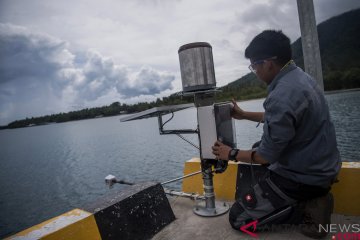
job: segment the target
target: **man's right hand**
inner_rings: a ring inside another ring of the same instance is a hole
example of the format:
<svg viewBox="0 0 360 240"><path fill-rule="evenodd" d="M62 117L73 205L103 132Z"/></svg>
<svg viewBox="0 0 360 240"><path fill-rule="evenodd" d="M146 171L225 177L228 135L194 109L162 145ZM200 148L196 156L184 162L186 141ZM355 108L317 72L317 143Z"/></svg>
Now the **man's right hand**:
<svg viewBox="0 0 360 240"><path fill-rule="evenodd" d="M233 107L231 112L231 116L236 119L241 120L245 118L245 111L240 108L237 104L235 100L236 99L232 99L232 102L234 106Z"/></svg>
<svg viewBox="0 0 360 240"><path fill-rule="evenodd" d="M237 104L235 100L236 99L232 99L233 107L231 112L231 116L236 119L240 120L244 119L257 122L263 122L264 120L264 112L251 112L242 110Z"/></svg>

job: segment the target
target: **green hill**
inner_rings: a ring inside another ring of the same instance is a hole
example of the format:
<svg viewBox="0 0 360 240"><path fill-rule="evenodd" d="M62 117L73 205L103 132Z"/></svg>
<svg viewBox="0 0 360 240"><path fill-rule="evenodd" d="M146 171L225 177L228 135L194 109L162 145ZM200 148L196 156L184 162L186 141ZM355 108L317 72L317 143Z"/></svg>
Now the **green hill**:
<svg viewBox="0 0 360 240"><path fill-rule="evenodd" d="M322 63L325 90L335 90L352 88L356 88L360 87L360 22L360 9L356 9L332 18L317 25ZM255 86L262 89L265 89L265 85L257 79L255 75L250 73L230 83L223 88L225 92L227 91L236 92L233 90L249 89ZM304 67L302 50L301 37L292 44L293 58L298 66Z"/></svg>

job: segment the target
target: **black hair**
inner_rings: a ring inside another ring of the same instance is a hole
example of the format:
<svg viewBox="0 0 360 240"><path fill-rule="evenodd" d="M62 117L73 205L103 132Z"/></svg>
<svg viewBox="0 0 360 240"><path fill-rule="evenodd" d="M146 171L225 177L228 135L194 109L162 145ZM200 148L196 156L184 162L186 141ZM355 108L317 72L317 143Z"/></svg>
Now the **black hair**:
<svg viewBox="0 0 360 240"><path fill-rule="evenodd" d="M251 59L255 61L270 58L276 56L276 61L280 64L286 64L292 57L291 47L290 43L290 39L284 34L280 31L272 30L266 30L254 37L245 51L245 58Z"/></svg>

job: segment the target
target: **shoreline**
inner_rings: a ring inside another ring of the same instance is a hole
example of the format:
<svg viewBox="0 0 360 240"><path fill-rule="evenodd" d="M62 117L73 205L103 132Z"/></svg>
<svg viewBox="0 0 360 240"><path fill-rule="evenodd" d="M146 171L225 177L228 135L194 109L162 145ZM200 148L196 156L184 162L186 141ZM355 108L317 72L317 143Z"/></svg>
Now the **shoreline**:
<svg viewBox="0 0 360 240"><path fill-rule="evenodd" d="M324 91L324 94L327 95L340 93L351 92L360 91L360 88L354 88L350 89L334 90L328 91ZM37 124L29 126L18 127L14 128L8 128L7 125L1 126L0 125L0 130L11 129L23 128L30 127L40 126L52 124L62 123L64 122L52 122L48 123L45 123ZM267 98L265 97L255 97L257 98L252 98L239 100L235 99L236 102L240 102L256 100L264 98ZM66 122L77 121L93 119L100 118L99 116L92 118L76 119L78 120L63 121ZM115 114L117 115L103 116L101 118L106 117L110 117L122 115L127 115L125 114Z"/></svg>
<svg viewBox="0 0 360 240"><path fill-rule="evenodd" d="M360 91L360 88L354 88L350 89L346 89L338 90L324 91L325 94L333 94L347 92L351 92Z"/></svg>

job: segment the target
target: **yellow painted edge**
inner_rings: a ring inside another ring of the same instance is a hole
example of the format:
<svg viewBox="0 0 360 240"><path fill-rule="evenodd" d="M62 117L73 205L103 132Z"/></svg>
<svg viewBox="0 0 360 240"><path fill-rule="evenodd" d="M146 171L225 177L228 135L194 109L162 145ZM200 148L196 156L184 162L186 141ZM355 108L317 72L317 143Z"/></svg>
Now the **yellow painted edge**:
<svg viewBox="0 0 360 240"><path fill-rule="evenodd" d="M360 162L342 162L342 168L356 168L360 169Z"/></svg>
<svg viewBox="0 0 360 240"><path fill-rule="evenodd" d="M194 193L202 195L203 193L203 184L202 177L201 173L196 175L188 178L183 179L182 187L182 191L189 193ZM192 158L192 159L186 162L185 164L184 171L184 175L185 175L201 170L200 163L198 159L196 158Z"/></svg>
<svg viewBox="0 0 360 240"><path fill-rule="evenodd" d="M358 185L360 178L360 168L349 168L346 166L341 169L338 178L339 182L334 184L331 191L334 197L334 212L346 215L360 216L360 189Z"/></svg>
<svg viewBox="0 0 360 240"><path fill-rule="evenodd" d="M360 206L359 202L360 196L360 188L357 186L360 179L360 162L343 162L341 170L338 177L339 182L333 185L331 192L333 193L335 201L334 208L334 212L336 213L355 216L360 216ZM238 165L235 163L229 162L228 170L221 174L214 174L214 191L217 199L233 201L235 197ZM200 174L193 177L187 178L183 180L182 191L190 193L194 193L203 194L203 184L202 177ZM200 158L193 158L185 163L184 175L200 170Z"/></svg>
<svg viewBox="0 0 360 240"><path fill-rule="evenodd" d="M101 237L94 215L91 215L79 221L69 225L55 232L49 234L40 239L44 240L62 240L60 239L67 240L101 240Z"/></svg>
<svg viewBox="0 0 360 240"><path fill-rule="evenodd" d="M90 217L91 219L92 214L86 211L79 209L75 209L56 217L55 217L34 226L24 230L6 239L16 240L29 239L41 239L46 236L57 231L82 220ZM91 227L95 227L97 231L97 225L94 219L95 225Z"/></svg>
<svg viewBox="0 0 360 240"><path fill-rule="evenodd" d="M226 170L225 174L218 174L214 173L213 184L214 182L214 192L217 199L222 200L234 200L235 196L235 192L236 186L238 163L229 162L228 166ZM187 178L183 180L182 191L190 193L196 193L202 195L203 193L203 185L202 176L203 175L199 174L192 177ZM200 165L200 158L193 158L185 163L184 174L185 175L201 170Z"/></svg>
<svg viewBox="0 0 360 240"><path fill-rule="evenodd" d="M193 158L187 161L187 162L191 162L200 163L200 158L195 158L197 157Z"/></svg>

